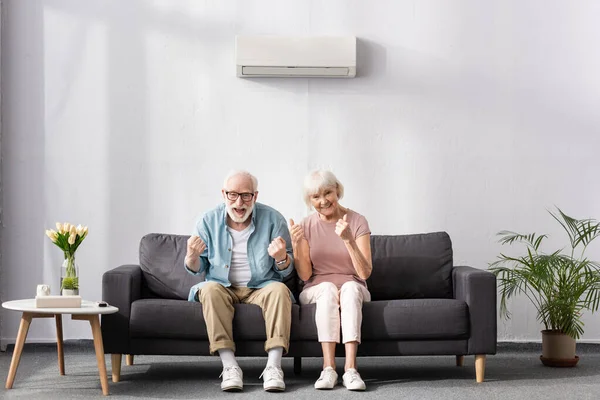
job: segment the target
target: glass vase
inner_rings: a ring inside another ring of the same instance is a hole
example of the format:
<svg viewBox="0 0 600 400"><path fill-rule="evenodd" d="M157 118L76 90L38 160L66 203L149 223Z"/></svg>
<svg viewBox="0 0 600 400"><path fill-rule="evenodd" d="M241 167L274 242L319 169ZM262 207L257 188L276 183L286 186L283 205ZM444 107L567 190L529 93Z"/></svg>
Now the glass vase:
<svg viewBox="0 0 600 400"><path fill-rule="evenodd" d="M62 295L79 295L79 267L75 259L75 254L65 254L65 258L62 265L61 270L61 279L60 286Z"/></svg>

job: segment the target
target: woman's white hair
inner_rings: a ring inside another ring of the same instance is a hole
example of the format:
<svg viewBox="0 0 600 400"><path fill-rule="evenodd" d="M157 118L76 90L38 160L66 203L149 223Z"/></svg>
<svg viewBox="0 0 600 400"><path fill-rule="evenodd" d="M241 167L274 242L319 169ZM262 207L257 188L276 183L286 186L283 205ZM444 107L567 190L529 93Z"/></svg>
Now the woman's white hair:
<svg viewBox="0 0 600 400"><path fill-rule="evenodd" d="M336 189L337 193L338 199L342 198L344 194L344 186L331 171L323 170L314 170L307 175L304 180L304 186L303 197L306 204L310 207L311 205L310 197L320 191L321 189L330 187Z"/></svg>
<svg viewBox="0 0 600 400"><path fill-rule="evenodd" d="M250 179L252 183L253 192L256 192L258 188L258 181L256 177L247 171L243 170L233 170L229 172L229 174L224 178L223 188L226 189L228 183L231 178L238 176L243 176Z"/></svg>

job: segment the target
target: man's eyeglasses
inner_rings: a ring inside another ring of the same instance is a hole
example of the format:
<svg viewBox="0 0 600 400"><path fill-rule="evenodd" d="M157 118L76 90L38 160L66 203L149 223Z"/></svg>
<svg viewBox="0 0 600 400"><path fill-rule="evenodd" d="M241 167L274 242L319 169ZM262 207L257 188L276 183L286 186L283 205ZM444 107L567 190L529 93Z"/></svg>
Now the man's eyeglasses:
<svg viewBox="0 0 600 400"><path fill-rule="evenodd" d="M232 192L226 191L228 192L225 192L228 199L228 200L232 201L236 201L239 197L241 197L243 202L248 202L252 200L254 196L254 193L247 192L243 193Z"/></svg>

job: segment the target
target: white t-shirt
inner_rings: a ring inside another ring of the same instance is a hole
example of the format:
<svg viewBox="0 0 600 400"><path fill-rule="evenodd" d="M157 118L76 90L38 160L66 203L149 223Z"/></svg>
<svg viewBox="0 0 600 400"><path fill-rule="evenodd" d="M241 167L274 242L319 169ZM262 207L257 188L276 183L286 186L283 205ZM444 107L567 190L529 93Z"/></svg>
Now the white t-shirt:
<svg viewBox="0 0 600 400"><path fill-rule="evenodd" d="M237 231L229 227L227 229L231 235L233 244L232 249L232 256L229 274L229 280L233 286L242 287L246 287L251 278L251 273L248 260L247 245L250 234L250 225L247 228L241 231Z"/></svg>

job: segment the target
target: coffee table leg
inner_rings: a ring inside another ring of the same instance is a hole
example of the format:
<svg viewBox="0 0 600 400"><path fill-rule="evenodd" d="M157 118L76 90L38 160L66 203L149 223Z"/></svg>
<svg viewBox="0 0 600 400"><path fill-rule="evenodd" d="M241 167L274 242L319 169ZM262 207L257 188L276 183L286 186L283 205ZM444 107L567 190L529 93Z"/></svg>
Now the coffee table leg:
<svg viewBox="0 0 600 400"><path fill-rule="evenodd" d="M107 374L105 362L105 355L104 353L102 335L100 326L99 315L91 315L90 318L90 323L91 325L96 355L100 377L103 395L109 395Z"/></svg>
<svg viewBox="0 0 600 400"><path fill-rule="evenodd" d="M65 375L64 357L63 344L63 339L62 318L62 314L56 314L55 317L56 324L57 342L57 347L58 359L59 369L60 375Z"/></svg>
<svg viewBox="0 0 600 400"><path fill-rule="evenodd" d="M98 314L94 315L82 314L84 315L76 314L72 314L71 318L74 320L85 320L89 321L91 326L94 344L98 367L103 395L108 395L109 393L108 383L104 352L102 336L100 325L100 319Z"/></svg>
<svg viewBox="0 0 600 400"><path fill-rule="evenodd" d="M15 378L21 355L30 324L33 316L29 313L24 312L21 320L16 341L12 359L10 365L9 372L5 387L7 389L11 389Z"/></svg>

